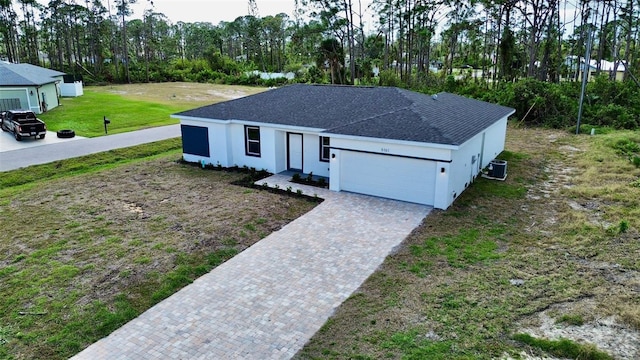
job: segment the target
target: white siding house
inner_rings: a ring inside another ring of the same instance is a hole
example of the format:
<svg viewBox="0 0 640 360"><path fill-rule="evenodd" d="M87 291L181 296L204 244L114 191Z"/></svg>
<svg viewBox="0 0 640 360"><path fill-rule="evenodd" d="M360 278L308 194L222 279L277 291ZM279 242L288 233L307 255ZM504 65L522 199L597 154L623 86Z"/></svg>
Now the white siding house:
<svg viewBox="0 0 640 360"><path fill-rule="evenodd" d="M430 96L396 88L384 87L364 87L297 84L291 85L242 98L199 108L171 115L181 120L183 139L183 156L186 161L219 165L223 167L246 166L275 173L294 171L328 177L330 190L353 192L423 204L445 210L480 175L482 170L504 149L508 116L514 113L514 109L446 93Z"/></svg>

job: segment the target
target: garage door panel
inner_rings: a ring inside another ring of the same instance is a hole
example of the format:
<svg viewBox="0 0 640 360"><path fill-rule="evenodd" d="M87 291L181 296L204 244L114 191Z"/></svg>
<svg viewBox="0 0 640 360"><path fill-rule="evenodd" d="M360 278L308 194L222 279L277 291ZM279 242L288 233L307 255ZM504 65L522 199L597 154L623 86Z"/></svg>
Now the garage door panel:
<svg viewBox="0 0 640 360"><path fill-rule="evenodd" d="M385 155L344 151L341 157L340 186L342 190L401 200L406 201L432 205L434 201L434 194L436 163L433 161Z"/></svg>

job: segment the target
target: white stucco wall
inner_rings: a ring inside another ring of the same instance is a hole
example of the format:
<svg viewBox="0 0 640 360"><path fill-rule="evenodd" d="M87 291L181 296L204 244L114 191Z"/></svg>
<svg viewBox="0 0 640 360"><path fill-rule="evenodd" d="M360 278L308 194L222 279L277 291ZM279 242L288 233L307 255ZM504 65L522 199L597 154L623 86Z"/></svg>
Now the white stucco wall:
<svg viewBox="0 0 640 360"><path fill-rule="evenodd" d="M437 209L446 209L454 201L450 195L449 186L449 182L451 171L451 162L437 162L436 167L434 197L434 202L432 206Z"/></svg>
<svg viewBox="0 0 640 360"><path fill-rule="evenodd" d="M485 130L485 134L483 155L482 158L482 168L487 167L491 161L495 159L505 148L507 125L507 116Z"/></svg>
<svg viewBox="0 0 640 360"><path fill-rule="evenodd" d="M286 153L287 149L286 142L286 131L276 130L274 133L274 148L273 148L275 159L275 170L271 172L278 173L287 170L287 160Z"/></svg>
<svg viewBox="0 0 640 360"><path fill-rule="evenodd" d="M275 129L262 126L260 126L260 156L252 156L246 155L245 142L245 124L232 123L228 125L229 127L229 135L231 151L231 162L230 166L242 166L252 167L261 170L263 169L273 173L277 172L275 148L275 141L276 133Z"/></svg>
<svg viewBox="0 0 640 360"><path fill-rule="evenodd" d="M448 186L449 198L449 202L448 206L481 174L482 170L504 150L506 137L507 117L505 117L460 146L458 150L452 153L451 174Z"/></svg>
<svg viewBox="0 0 640 360"><path fill-rule="evenodd" d="M452 153L453 160L451 164L449 183L448 187L450 204L474 181L476 176L479 175L481 162L480 159L482 155L482 145L483 133L480 133L460 146L458 150Z"/></svg>
<svg viewBox="0 0 640 360"><path fill-rule="evenodd" d="M451 151L456 147L433 144L410 142L403 142L380 139L354 139L356 138L328 134L331 138L331 148L356 150L391 155L407 156L428 159L447 161L451 160Z"/></svg>
<svg viewBox="0 0 640 360"><path fill-rule="evenodd" d="M329 162L320 161L320 133L303 133L303 143L304 147L303 152L303 172L307 174L312 173L320 176L329 177L330 167ZM329 140L333 142L333 139Z"/></svg>
<svg viewBox="0 0 640 360"><path fill-rule="evenodd" d="M319 128L317 131L302 128L256 124L260 129L261 157L247 156L245 149L245 122L209 120L180 119L182 124L207 127L209 136L210 157L206 159L184 153L185 160L199 162L203 160L207 163L227 167L236 166L246 166L278 173L287 169L287 133L301 133L303 137L303 172L330 177L330 190L340 191L341 167L341 159L344 152L353 151L387 156L389 161L404 157L422 159L429 162L432 169L435 163L435 179L429 179L426 183L433 187L433 197L429 196L429 205L439 209L447 209L495 157L503 151L506 135L507 118L505 117L481 133L459 146L403 142L382 139L356 138L342 135L321 133ZM320 162L320 134L331 138L330 162ZM367 181L366 177L361 181Z"/></svg>
<svg viewBox="0 0 640 360"><path fill-rule="evenodd" d="M181 119L181 125L197 126L208 128L209 146L210 157L206 157L189 154L183 154L184 160L192 162L204 162L215 166L219 164L224 167L243 166L253 167L259 170L265 169L270 172L277 173L287 170L287 132L302 133L303 137L303 172L323 176L329 176L329 163L319 161L319 132L302 132L296 128L273 127L262 124L255 124L229 121L205 119L191 119ZM260 141L261 153L260 157L246 155L244 131L246 124L260 127Z"/></svg>

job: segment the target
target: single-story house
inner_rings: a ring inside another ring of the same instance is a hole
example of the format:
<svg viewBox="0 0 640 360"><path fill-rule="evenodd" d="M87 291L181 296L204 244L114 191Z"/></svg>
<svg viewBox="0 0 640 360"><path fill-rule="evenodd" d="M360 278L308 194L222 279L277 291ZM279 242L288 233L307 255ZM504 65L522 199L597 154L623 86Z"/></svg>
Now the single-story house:
<svg viewBox="0 0 640 360"><path fill-rule="evenodd" d="M69 84L65 83L65 73L29 64L16 64L0 61L0 111L5 110L18 109L31 110L38 114L59 106L59 100L60 96L77 96L82 95L82 84L75 82Z"/></svg>
<svg viewBox="0 0 640 360"><path fill-rule="evenodd" d="M606 74L617 81L623 81L626 70L625 62L621 60L616 62L610 61L603 59L598 62L596 59L590 59L588 67L589 74L587 80L592 81L595 77L599 65L601 73ZM576 56L566 56L565 63L571 71L575 72L578 67L577 65L578 57ZM585 65L585 60L582 56L580 59L579 73L577 74L577 78L580 82L582 79L582 74L584 73ZM614 71L616 75L613 75Z"/></svg>
<svg viewBox="0 0 640 360"><path fill-rule="evenodd" d="M329 178L329 189L337 191L347 191L429 205L445 210L504 149L508 117L514 113L514 109L448 93L427 95L398 88L295 84L228 101L173 114L181 123L184 160L226 167L245 166L276 173L293 170Z"/></svg>

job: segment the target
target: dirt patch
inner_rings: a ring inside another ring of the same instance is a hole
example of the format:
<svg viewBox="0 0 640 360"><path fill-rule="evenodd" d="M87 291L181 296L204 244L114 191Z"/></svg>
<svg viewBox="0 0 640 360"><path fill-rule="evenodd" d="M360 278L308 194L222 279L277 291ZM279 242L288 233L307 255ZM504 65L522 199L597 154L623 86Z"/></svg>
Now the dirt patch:
<svg viewBox="0 0 640 360"><path fill-rule="evenodd" d="M265 190L248 188L231 184L246 175L236 173L202 169L196 166L180 164L174 156L123 166L96 173L50 181L15 196L0 198L0 228L12 229L11 233L5 232L0 241L0 268L10 272L0 272L0 324L14 324L6 345L11 357L55 359L73 355L73 349L56 348L59 341L74 341L74 332L64 335L61 331L74 322L102 324L91 312L97 302L114 311L124 298L135 307L149 305L154 294L168 282L186 274L218 262L245 249L313 208L317 204L299 197L276 194ZM39 313L37 321L15 322L28 320L18 313ZM20 341L19 334L30 334L30 341ZM59 339L55 342L47 341L52 333Z"/></svg>
<svg viewBox="0 0 640 360"><path fill-rule="evenodd" d="M572 254L568 248L563 260L574 263L577 271L589 277L596 277L605 280L607 288L595 289L584 294L587 298L550 305L548 309L535 313L519 322L517 332L523 332L538 337L557 340L561 338L570 339L580 343L592 344L618 359L637 359L640 355L640 332L627 324L620 323L620 316L611 314L611 309L603 310L598 308L608 295L627 293L624 289L632 289L631 293L640 294L638 271L625 269L618 264L599 261L592 261L584 258L585 254ZM544 170L547 180L535 183L529 189L527 198L534 201L545 199L548 205L535 212L534 217L541 220L542 227L531 226L526 229L550 237L558 233L558 229L568 213L578 214L591 224L601 228L609 228L614 225L604 219L603 205L596 199L575 199L568 196L574 185L574 177L580 175L579 169L571 165L577 154L583 152L582 148L566 144L558 147L558 157L552 156L550 163L545 166ZM570 325L556 321L562 314L576 314L589 320L580 325ZM558 141L562 136L554 135L549 137L550 143ZM523 353L528 360L541 358ZM553 244L552 249L556 250L557 245ZM554 359L549 357L541 357L545 359Z"/></svg>
<svg viewBox="0 0 640 360"><path fill-rule="evenodd" d="M513 334L527 332L534 336L552 339L562 336L580 343L591 344L619 359L638 358L640 349L638 304L640 296L637 273L638 233L634 228L620 235L611 218L624 205L625 197L621 195L618 203L600 196L615 191L594 189L590 171L595 166L599 167L597 173L607 174L600 162L590 162L594 138L577 137L562 131L508 127L505 157L508 161L508 178L503 182L480 179L465 191L447 211L435 211L407 238L403 244L336 313L295 358L300 359L325 358L397 358L554 359L549 355L513 340ZM581 316L585 322L580 326L554 322L564 316ZM604 186L598 179L595 186Z"/></svg>
<svg viewBox="0 0 640 360"><path fill-rule="evenodd" d="M195 107L207 105L223 101L235 99L268 90L263 87L257 87L200 83L192 83L176 82L174 83L148 84L132 84L100 86L90 87L95 91L122 95L132 99L141 100L159 103L174 104L188 104Z"/></svg>
<svg viewBox="0 0 640 360"><path fill-rule="evenodd" d="M520 330L533 336L555 340L563 338L573 340L580 343L590 343L596 345L599 349L608 353L616 359L631 360L640 358L640 333L626 325L620 324L614 316L602 317L581 325L568 325L559 321L553 314L560 314L586 312L597 312L597 304L591 299L572 303L558 304L553 306L548 310L538 313L530 326Z"/></svg>

